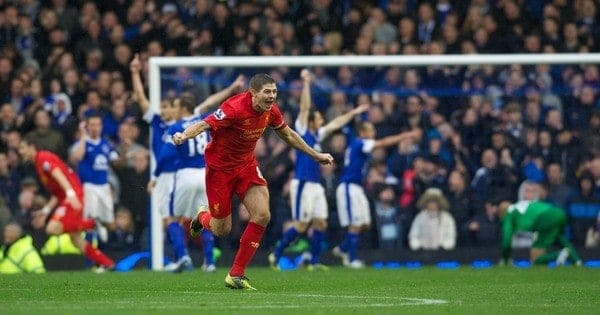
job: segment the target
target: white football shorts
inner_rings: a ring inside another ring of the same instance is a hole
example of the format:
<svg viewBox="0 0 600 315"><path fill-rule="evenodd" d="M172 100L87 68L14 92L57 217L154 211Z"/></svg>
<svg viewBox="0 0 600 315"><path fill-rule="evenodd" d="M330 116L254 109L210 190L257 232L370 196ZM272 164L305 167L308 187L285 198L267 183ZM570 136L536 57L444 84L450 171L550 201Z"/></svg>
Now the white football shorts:
<svg viewBox="0 0 600 315"><path fill-rule="evenodd" d="M84 195L84 217L97 219L99 221L105 223L110 223L114 222L114 202L109 183L101 184L83 183Z"/></svg>
<svg viewBox="0 0 600 315"><path fill-rule="evenodd" d="M328 215L328 207L324 187L319 183L307 181L303 181L298 179L292 179L290 186L290 194L291 214L293 220L307 223L314 219L327 219Z"/></svg>
<svg viewBox="0 0 600 315"><path fill-rule="evenodd" d="M172 216L173 200L173 190L175 174L174 172L166 172L160 174L156 179L156 184L152 192L151 197L152 208L157 209L158 213L160 213L161 217L164 218Z"/></svg>
<svg viewBox="0 0 600 315"><path fill-rule="evenodd" d="M206 192L205 175L206 169L190 168L179 169L175 174L174 195L174 200L173 215L189 218L193 218L196 216L198 209L201 205L208 205L208 201Z"/></svg>
<svg viewBox="0 0 600 315"><path fill-rule="evenodd" d="M339 222L342 227L367 225L371 223L370 205L362 186L352 183L343 182L336 188L336 195L338 210Z"/></svg>

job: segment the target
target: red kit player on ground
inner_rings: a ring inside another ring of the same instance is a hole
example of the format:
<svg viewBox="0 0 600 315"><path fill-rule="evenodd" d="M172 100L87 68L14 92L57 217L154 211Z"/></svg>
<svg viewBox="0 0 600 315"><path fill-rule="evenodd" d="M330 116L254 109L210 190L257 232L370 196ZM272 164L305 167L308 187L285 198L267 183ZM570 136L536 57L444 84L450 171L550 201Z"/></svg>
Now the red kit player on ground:
<svg viewBox="0 0 600 315"><path fill-rule="evenodd" d="M49 235L59 235L65 233L69 234L73 244L80 249L85 256L99 266L99 271L114 268L114 262L82 237L81 232L92 229L97 225L93 219L83 219L83 187L76 173L52 152L42 150L38 151L35 144L27 140L22 140L19 149L19 153L24 161L32 162L42 184L46 189L52 195L48 203L41 211L43 215L50 215L45 231Z"/></svg>
<svg viewBox="0 0 600 315"><path fill-rule="evenodd" d="M258 248L266 226L270 220L269 197L266 180L262 177L254 153L256 143L268 126L273 128L281 139L296 149L300 150L321 163L330 164L334 160L330 154L317 152L305 143L299 135L287 126L276 103L277 91L275 81L268 74L258 74L251 78L249 91L234 96L225 101L215 113L203 120L187 128L181 133L173 134L173 142L178 145L210 129L212 139L205 150L206 166L206 181L209 209L203 209L191 223L191 234L199 234L202 228L210 229L216 236L224 236L231 231L231 198L235 192L250 214L250 220L241 237L239 249L234 260L233 265L225 279L226 286L237 289L253 289L243 272Z"/></svg>

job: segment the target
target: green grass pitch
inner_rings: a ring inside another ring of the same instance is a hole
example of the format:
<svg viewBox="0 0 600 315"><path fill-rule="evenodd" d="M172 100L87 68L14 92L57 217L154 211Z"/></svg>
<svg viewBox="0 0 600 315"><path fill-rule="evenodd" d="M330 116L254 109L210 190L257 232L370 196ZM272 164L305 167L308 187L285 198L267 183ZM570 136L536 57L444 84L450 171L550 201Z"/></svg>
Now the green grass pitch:
<svg viewBox="0 0 600 315"><path fill-rule="evenodd" d="M228 269L220 268L214 274L205 274L199 270L180 274L171 274L147 271L124 273L94 274L89 271L67 272L54 272L43 275L0 276L0 295L3 301L0 314L81 314L85 315L100 314L349 314L429 314L433 313L454 314L600 314L600 269L566 267L551 269L544 267L521 269L510 267L495 267L483 270L475 270L464 265L455 270L445 270L429 267L416 270L402 269L374 269L354 270L334 268L327 272L311 272L304 270L276 272L266 268L249 268L246 273L258 291L231 290L223 286L223 280Z"/></svg>

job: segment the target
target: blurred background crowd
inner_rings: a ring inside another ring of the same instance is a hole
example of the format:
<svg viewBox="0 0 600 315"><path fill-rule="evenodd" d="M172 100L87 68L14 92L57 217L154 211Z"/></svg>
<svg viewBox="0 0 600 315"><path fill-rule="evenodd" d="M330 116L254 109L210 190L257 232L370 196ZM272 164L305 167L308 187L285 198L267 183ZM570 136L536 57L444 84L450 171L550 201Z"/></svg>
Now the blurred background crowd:
<svg viewBox="0 0 600 315"><path fill-rule="evenodd" d="M131 92L129 63L136 52L144 61L144 77L147 84L147 59L153 56L393 55L412 54L555 53L589 53L600 49L599 0L485 0L455 1L383 0L379 1L323 0L288 1L284 0L181 0L177 1L127 0L102 1L60 0L0 0L0 224L15 220L35 235L38 248L45 242L40 223L32 213L44 205L47 195L40 189L32 168L22 164L16 151L20 138L31 138L68 161L69 148L77 138L78 124L90 113L101 113L104 125L103 136L111 141L121 157L112 165L111 184L115 195L117 226L105 249L132 250L147 247L148 198L146 187L149 178L148 127ZM366 173L365 186L373 205L374 226L365 248L451 249L455 246L498 246L501 228L494 212L500 199L519 200L527 185L537 188L543 198L564 208L570 219L570 235L576 246L596 245L600 228L597 219L600 208L600 71L598 65L539 65L521 66L431 66L425 67L313 68L313 101L329 120L364 102L372 107L363 118L375 123L378 138L419 127L425 132L422 141L406 140L390 150L375 150ZM269 72L277 81L280 89L278 103L291 127L298 111L301 83L298 69L282 67L274 69L195 69L178 67L162 72L162 97L172 97L185 90L193 92L200 100L229 84L240 73ZM293 155L285 144L269 132L256 146L257 157L271 188L273 220L265 240L265 248L273 244L289 216L288 185L293 169ZM339 234L334 195L347 143L353 132L349 126L328 139L325 148L335 156L336 165L322 169L330 207L330 238ZM445 192L435 209L424 209L418 199L432 186ZM220 240L222 247L235 246L239 236L234 231L229 239ZM243 210L236 221L244 221Z"/></svg>

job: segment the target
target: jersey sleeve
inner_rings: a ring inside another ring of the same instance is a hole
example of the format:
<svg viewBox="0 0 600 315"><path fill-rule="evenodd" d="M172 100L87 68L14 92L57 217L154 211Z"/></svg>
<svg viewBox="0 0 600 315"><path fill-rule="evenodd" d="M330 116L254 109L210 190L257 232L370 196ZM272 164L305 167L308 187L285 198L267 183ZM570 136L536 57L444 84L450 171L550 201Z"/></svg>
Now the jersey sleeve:
<svg viewBox="0 0 600 315"><path fill-rule="evenodd" d="M327 132L325 131L328 130L324 127L322 127L317 130L317 141L318 143L322 143L325 139L327 137L325 137Z"/></svg>
<svg viewBox="0 0 600 315"><path fill-rule="evenodd" d="M362 141L362 146L361 151L364 153L371 153L374 148L375 140L371 139L365 139L363 140Z"/></svg>
<svg viewBox="0 0 600 315"><path fill-rule="evenodd" d="M42 171L48 174L51 174L54 169L58 167L58 163L57 162L53 157L52 155L43 153L40 153L38 163L40 163Z"/></svg>
<svg viewBox="0 0 600 315"><path fill-rule="evenodd" d="M153 120L158 119L160 119L158 113L152 109L148 109L144 115L143 116L144 121L145 121L150 124L152 124Z"/></svg>
<svg viewBox="0 0 600 315"><path fill-rule="evenodd" d="M161 149L158 153L158 155L156 158L156 167L153 173L154 176L157 177L161 174L166 163L173 163L176 158L178 153L177 148L170 137L161 147ZM175 124L168 129L168 134L173 134L182 130L179 124Z"/></svg>
<svg viewBox="0 0 600 315"><path fill-rule="evenodd" d="M271 118L269 122L269 126L274 129L277 130L286 127L286 124L279 108L277 105L273 105L270 112L271 112Z"/></svg>
<svg viewBox="0 0 600 315"><path fill-rule="evenodd" d="M303 123L299 120L301 119L296 119L294 124L294 128L296 132L297 132L301 135L303 135L307 130L308 129L306 125L302 124Z"/></svg>
<svg viewBox="0 0 600 315"><path fill-rule="evenodd" d="M235 118L235 111L229 103L224 103L221 107L204 119L204 120L210 127L212 131L216 131L223 128L226 128L234 124Z"/></svg>
<svg viewBox="0 0 600 315"><path fill-rule="evenodd" d="M109 143L108 142L109 147L109 151L108 155L109 161L113 162L119 159L119 153L116 151L114 146Z"/></svg>

